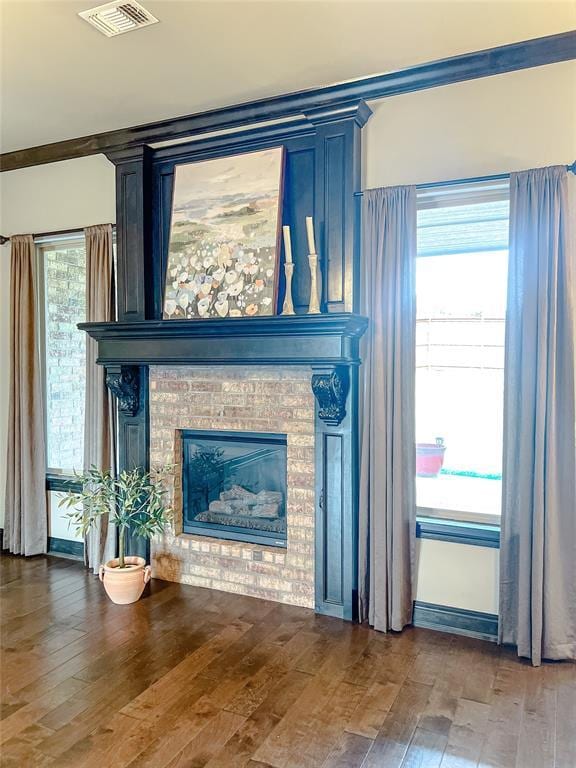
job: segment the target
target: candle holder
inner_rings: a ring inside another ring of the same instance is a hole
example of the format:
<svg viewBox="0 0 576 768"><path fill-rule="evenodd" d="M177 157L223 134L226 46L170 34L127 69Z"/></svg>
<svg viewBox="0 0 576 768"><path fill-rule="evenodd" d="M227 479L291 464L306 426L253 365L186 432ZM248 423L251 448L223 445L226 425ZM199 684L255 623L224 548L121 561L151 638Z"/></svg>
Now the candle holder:
<svg viewBox="0 0 576 768"><path fill-rule="evenodd" d="M321 312L320 307L320 297L318 275L318 255L315 253L310 253L308 257L311 278L310 291L310 300L308 314L318 314Z"/></svg>
<svg viewBox="0 0 576 768"><path fill-rule="evenodd" d="M286 282L286 291L281 315L295 315L292 296L292 281L294 269L294 264L291 262L285 262L284 267Z"/></svg>

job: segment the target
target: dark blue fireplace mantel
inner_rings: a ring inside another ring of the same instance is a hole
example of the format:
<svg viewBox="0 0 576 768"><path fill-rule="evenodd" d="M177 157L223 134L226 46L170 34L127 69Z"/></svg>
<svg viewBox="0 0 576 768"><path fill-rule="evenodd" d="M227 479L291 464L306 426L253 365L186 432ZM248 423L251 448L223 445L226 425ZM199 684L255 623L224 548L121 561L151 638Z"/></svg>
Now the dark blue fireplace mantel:
<svg viewBox="0 0 576 768"><path fill-rule="evenodd" d="M97 363L106 366L106 382L116 397L121 414L135 417L147 401L142 393L141 368L151 365L274 365L282 367L295 365L312 367L311 385L318 404L318 416L325 424L337 427L346 417L348 395L355 376L349 371L360 366L359 341L369 323L365 317L350 313L333 313L310 315L278 316L254 318L125 322L84 323L77 326L89 334L98 344Z"/></svg>
<svg viewBox="0 0 576 768"><path fill-rule="evenodd" d="M191 320L153 320L128 323L83 323L78 326L98 342L98 363L108 366L115 364L132 365L177 364L266 365L359 365L358 340L366 330L367 318L351 313L332 313L330 314L282 316L250 318Z"/></svg>

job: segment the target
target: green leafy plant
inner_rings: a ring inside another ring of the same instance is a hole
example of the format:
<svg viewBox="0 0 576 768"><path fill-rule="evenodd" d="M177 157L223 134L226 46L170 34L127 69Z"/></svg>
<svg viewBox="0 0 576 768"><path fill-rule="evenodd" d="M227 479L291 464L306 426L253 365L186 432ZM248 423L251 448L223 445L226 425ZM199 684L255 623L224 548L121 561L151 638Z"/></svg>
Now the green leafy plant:
<svg viewBox="0 0 576 768"><path fill-rule="evenodd" d="M99 470L93 467L82 474L75 474L75 483L81 483L83 489L79 491L72 490L66 493L58 505L68 509L65 515L78 534L85 536L97 523L100 518L108 516L111 523L117 525L118 533L119 568L125 568L126 534L131 530L136 536L151 538L155 535L163 532L165 525L172 517L172 509L166 503L167 490L164 482L169 468L158 470L148 473L136 468L129 471L123 471L117 476L113 476L109 470Z"/></svg>

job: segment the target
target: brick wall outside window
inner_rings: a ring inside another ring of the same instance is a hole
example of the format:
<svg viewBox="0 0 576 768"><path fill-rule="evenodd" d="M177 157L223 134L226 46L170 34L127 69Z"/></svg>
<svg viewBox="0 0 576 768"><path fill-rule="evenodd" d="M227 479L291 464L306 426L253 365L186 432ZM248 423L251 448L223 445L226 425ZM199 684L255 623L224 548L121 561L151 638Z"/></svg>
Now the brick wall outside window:
<svg viewBox="0 0 576 768"><path fill-rule="evenodd" d="M43 248L45 324L46 403L47 443L47 464L50 469L64 470L70 473L74 469L81 471L83 467L86 335L75 326L86 319L86 262L84 245L63 245Z"/></svg>

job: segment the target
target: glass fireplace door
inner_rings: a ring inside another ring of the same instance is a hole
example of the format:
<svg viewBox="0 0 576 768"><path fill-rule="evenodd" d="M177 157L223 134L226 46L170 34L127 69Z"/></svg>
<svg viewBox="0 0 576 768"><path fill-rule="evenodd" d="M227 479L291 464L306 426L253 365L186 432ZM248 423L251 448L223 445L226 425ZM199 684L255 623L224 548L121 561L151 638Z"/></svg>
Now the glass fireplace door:
<svg viewBox="0 0 576 768"><path fill-rule="evenodd" d="M286 434L182 430L182 463L184 532L242 541L251 541L276 546L286 546L286 495L287 455Z"/></svg>

